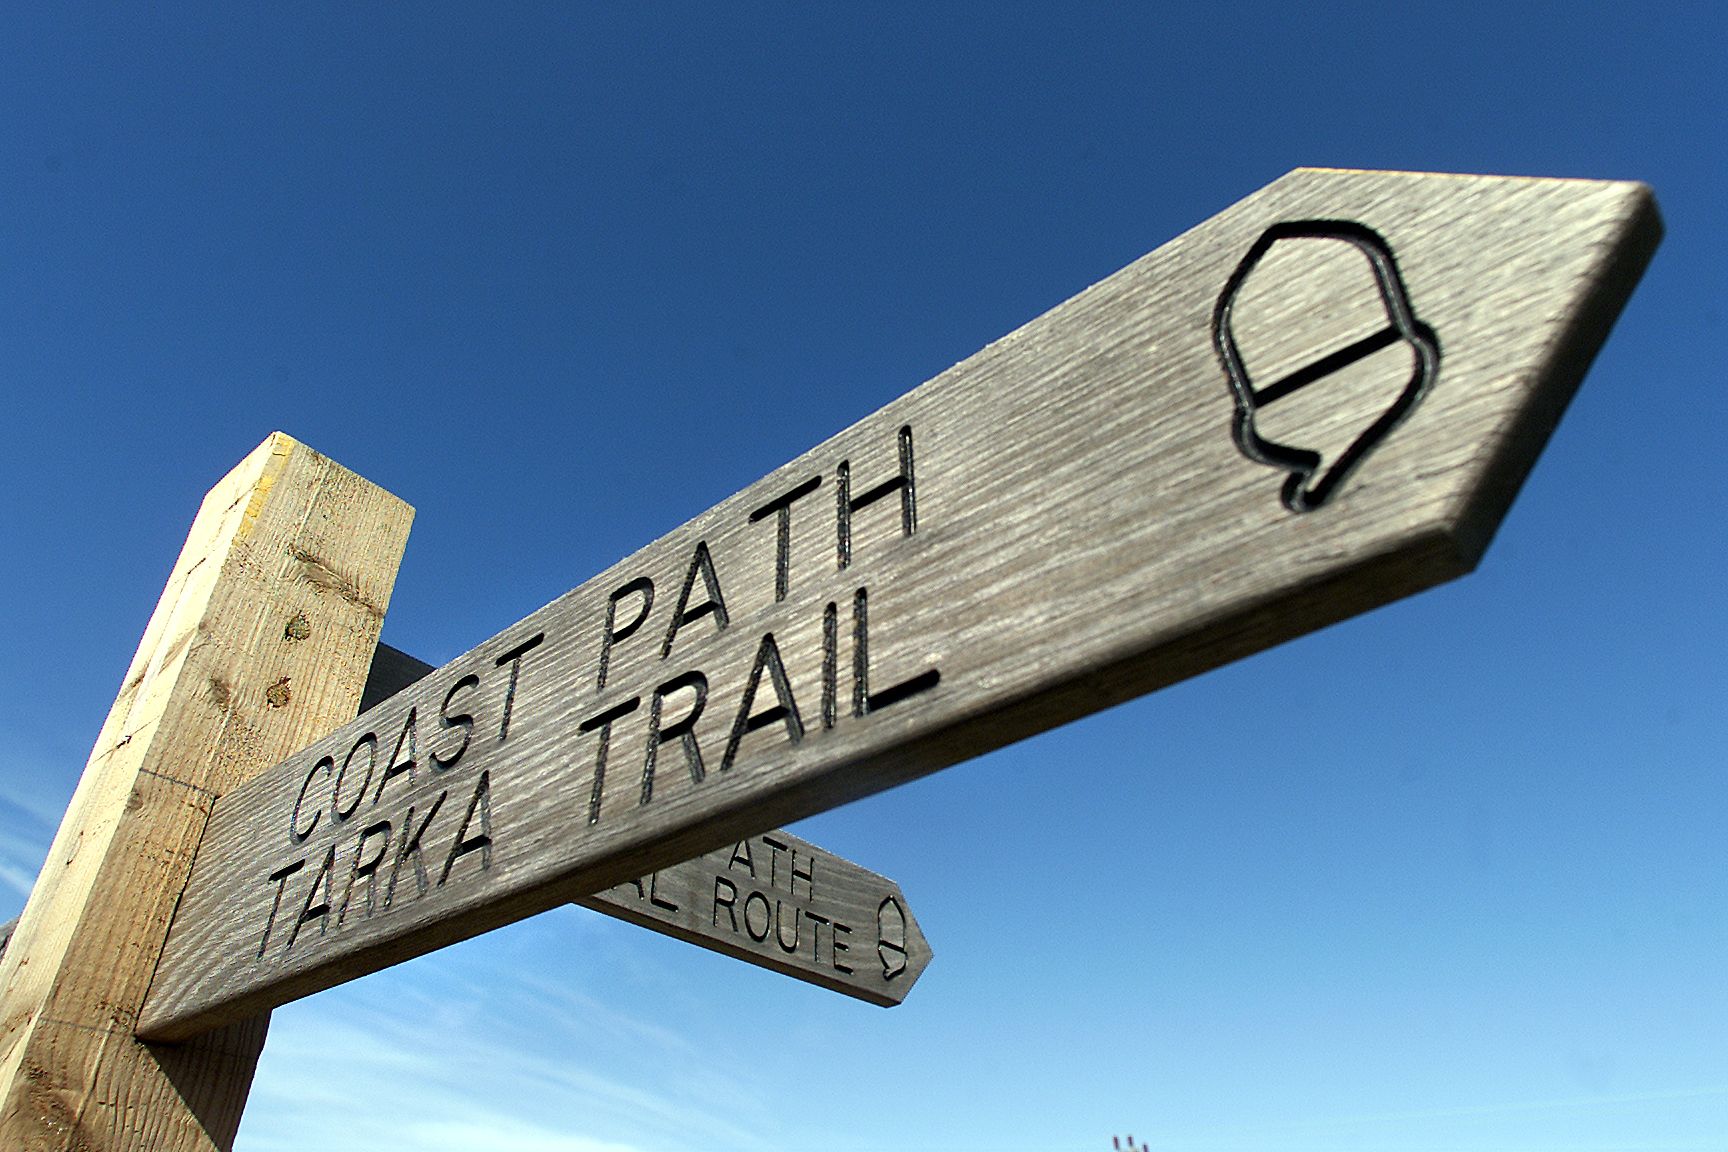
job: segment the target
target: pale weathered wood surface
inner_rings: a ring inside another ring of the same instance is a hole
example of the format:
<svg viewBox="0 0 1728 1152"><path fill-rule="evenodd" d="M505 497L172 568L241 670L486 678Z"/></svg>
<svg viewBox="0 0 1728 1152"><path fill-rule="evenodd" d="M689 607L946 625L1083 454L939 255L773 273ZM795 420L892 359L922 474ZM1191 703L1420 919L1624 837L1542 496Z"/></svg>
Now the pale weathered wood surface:
<svg viewBox="0 0 1728 1152"><path fill-rule="evenodd" d="M247 457L205 498L0 965L0 1147L10 1152L213 1149L230 1146L268 1021L259 1014L180 1046L148 1045L134 1039L134 1025L215 796L353 717L413 513L401 501L279 433Z"/></svg>
<svg viewBox="0 0 1728 1152"><path fill-rule="evenodd" d="M881 1006L899 1005L931 959L931 949L898 884L783 830L773 830L573 902L590 909ZM434 666L381 642L372 662L362 706L366 708L410 686L436 670ZM6 929L0 927L0 952Z"/></svg>
<svg viewBox="0 0 1728 1152"><path fill-rule="evenodd" d="M881 1006L900 1004L933 955L899 885L780 829L751 837L574 902L726 955Z"/></svg>
<svg viewBox="0 0 1728 1152"><path fill-rule="evenodd" d="M1661 228L1647 188L1621 183L1299 169L978 353L542 609L220 803L141 1022L146 1034L180 1038L964 759L1465 573L1475 564L1653 250Z"/></svg>

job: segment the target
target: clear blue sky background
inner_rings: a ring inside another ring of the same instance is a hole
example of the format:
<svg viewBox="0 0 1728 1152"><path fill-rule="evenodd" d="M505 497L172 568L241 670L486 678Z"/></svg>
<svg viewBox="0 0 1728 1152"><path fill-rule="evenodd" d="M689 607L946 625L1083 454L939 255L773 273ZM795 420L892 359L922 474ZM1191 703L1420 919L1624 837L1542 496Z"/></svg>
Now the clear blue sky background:
<svg viewBox="0 0 1728 1152"><path fill-rule="evenodd" d="M1118 1134L1170 1151L1728 1149L1728 685L1725 521L1728 22L1719 3L1573 3L1082 5L315 5L11 5L0 19L0 530L0 919L17 912L204 489L279 427L405 497L419 512L385 638L434 662L448 659L947 366L1293 167L1303 164L1645 179L1658 191L1669 236L1478 573L1455 584L805 824L799 832L903 883L938 956L905 1005L887 1012L566 908L278 1011L238 1148L592 1152L814 1148L1103 1151Z"/></svg>

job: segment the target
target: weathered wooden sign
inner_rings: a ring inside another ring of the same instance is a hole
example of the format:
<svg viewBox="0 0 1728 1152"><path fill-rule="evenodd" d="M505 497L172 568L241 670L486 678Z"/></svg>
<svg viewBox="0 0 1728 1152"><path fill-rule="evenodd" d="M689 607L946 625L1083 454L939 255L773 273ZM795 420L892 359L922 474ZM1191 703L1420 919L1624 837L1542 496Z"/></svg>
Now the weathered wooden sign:
<svg viewBox="0 0 1728 1152"><path fill-rule="evenodd" d="M780 830L752 837L576 901L577 904L880 1006L898 1005L931 959L930 949L898 884Z"/></svg>
<svg viewBox="0 0 1728 1152"><path fill-rule="evenodd" d="M1118 272L682 526L217 803L141 1019L141 1036L177 1039L891 786L1457 576L1473 567L1654 248L1661 228L1647 188L1621 183L1299 169Z"/></svg>
<svg viewBox="0 0 1728 1152"><path fill-rule="evenodd" d="M783 830L773 830L574 901L590 909L883 1007L900 1004L933 955L899 885ZM363 712L435 671L434 666L382 642L373 658L360 706ZM0 955L3 951L9 925L0 927Z"/></svg>

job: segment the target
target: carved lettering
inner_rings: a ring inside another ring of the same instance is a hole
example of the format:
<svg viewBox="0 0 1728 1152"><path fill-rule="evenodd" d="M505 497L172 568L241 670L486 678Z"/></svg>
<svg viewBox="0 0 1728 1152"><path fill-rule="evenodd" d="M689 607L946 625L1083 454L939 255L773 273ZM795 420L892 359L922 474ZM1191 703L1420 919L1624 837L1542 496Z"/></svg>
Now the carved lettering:
<svg viewBox="0 0 1728 1152"><path fill-rule="evenodd" d="M853 640L854 676L853 711L855 717L862 717L933 688L939 683L940 675L938 669L929 669L878 692L871 692L869 680L868 590L861 587L856 590L853 603L854 635Z"/></svg>
<svg viewBox="0 0 1728 1152"><path fill-rule="evenodd" d="M803 851L803 846L769 834L736 842L723 871L715 871L709 925L749 939L736 944L766 956L778 953L799 958L798 963L830 968L843 976L856 974L849 960L852 925L808 906L814 899L815 854ZM770 854L759 868L754 850L758 840ZM638 900L653 889L637 882ZM877 933L892 942L892 931ZM890 897L891 912L901 907ZM748 875L753 883L742 882L739 875Z"/></svg>
<svg viewBox="0 0 1728 1152"><path fill-rule="evenodd" d="M804 917L812 923L811 937L811 953L810 958L813 963L820 964L821 928L830 924L830 919L810 910L805 910Z"/></svg>
<svg viewBox="0 0 1728 1152"><path fill-rule="evenodd" d="M395 747L389 764L380 778L372 800L373 805L377 804L388 782L395 776L406 774L411 786L414 779L414 771L417 765L417 708L411 706ZM407 760L401 759L405 746L407 751Z"/></svg>
<svg viewBox="0 0 1728 1152"><path fill-rule="evenodd" d="M638 577L622 585L612 593L608 599L598 670L596 692L605 689L613 646L635 634L647 618L654 600L654 584L648 577ZM622 625L618 624L618 604L629 596L640 596L640 606L633 619Z"/></svg>
<svg viewBox="0 0 1728 1152"><path fill-rule="evenodd" d="M790 591L791 507L799 499L817 490L823 477L817 475L808 479L749 514L749 522L754 523L774 514L776 521L775 602L784 601Z"/></svg>
<svg viewBox="0 0 1728 1152"><path fill-rule="evenodd" d="M285 888L287 878L300 870L305 864L305 859L300 859L282 867L269 875L268 880L276 884L276 889L263 934L260 941L257 957L262 958L265 953L275 919L280 907Z"/></svg>
<svg viewBox="0 0 1728 1152"><path fill-rule="evenodd" d="M733 867L742 862L753 880L757 877L750 840L746 839L738 842L728 863L729 868Z"/></svg>
<svg viewBox="0 0 1728 1152"><path fill-rule="evenodd" d="M446 883L457 860L466 854L477 851L481 854L481 867L483 871L489 868L493 841L491 836L489 771L482 771L464 817L445 862L438 883L441 888Z"/></svg>
<svg viewBox="0 0 1728 1152"><path fill-rule="evenodd" d="M633 697L584 721L578 727L579 732L584 733L597 730L599 735L594 777L589 801L588 824L593 825L599 823L612 723L634 711L640 703L640 697Z"/></svg>
<svg viewBox="0 0 1728 1152"><path fill-rule="evenodd" d="M508 662L511 670L504 701L498 739L501 743L507 739L520 677L522 661L525 655L544 641L546 633L540 632L495 658L495 666L502 667Z"/></svg>
<svg viewBox="0 0 1728 1152"><path fill-rule="evenodd" d="M717 630L724 631L730 621L709 550L705 541L698 541L660 652L661 659L668 658L679 630L686 624L710 614L714 616ZM693 607L689 605L690 595L699 575L703 581L705 599Z"/></svg>
<svg viewBox="0 0 1728 1152"><path fill-rule="evenodd" d="M849 951L849 947L840 939L844 935L850 935L852 928L836 920L832 925L833 931L831 943L831 965L837 971L843 974L850 975L854 973L855 969L841 962L840 953Z"/></svg>
<svg viewBox="0 0 1728 1152"><path fill-rule="evenodd" d="M796 745L803 738L804 728L780 654L772 633L766 633L760 643L722 760L721 772L731 767L744 736L778 721L783 723L788 741ZM764 670L768 671L776 702L760 712L753 711L755 699Z"/></svg>
<svg viewBox="0 0 1728 1152"><path fill-rule="evenodd" d="M370 917L374 909L378 869L388 852L392 837L393 825L386 819L363 828L355 847L353 866L340 908L337 914L337 927L342 926L350 906L355 885L362 879L366 880L365 916ZM371 859L366 859L367 840L382 834L382 841Z"/></svg>
<svg viewBox="0 0 1728 1152"><path fill-rule="evenodd" d="M823 615L823 643L821 721L823 730L832 730L837 722L838 666L838 639L837 604L831 601L825 605Z"/></svg>
<svg viewBox="0 0 1728 1152"><path fill-rule="evenodd" d="M738 929L736 910L736 902L738 891L736 884L724 876L715 876L714 902L711 925L717 926L719 910L723 906L727 909L730 928L735 933Z"/></svg>
<svg viewBox="0 0 1728 1152"><path fill-rule="evenodd" d="M412 829L412 834L404 837L395 858L385 896L384 907L389 908L393 904L399 877L403 863L412 857L416 888L416 897L423 895L429 886L429 881L422 855L421 843L430 825L449 793L442 790L416 829L414 823L415 808L411 806L403 823L404 833Z"/></svg>
<svg viewBox="0 0 1728 1152"><path fill-rule="evenodd" d="M792 939L788 942L785 937L785 925L788 918L785 914L787 903L776 898L775 905L775 931L776 941L781 950L789 954L795 954L798 948L799 928L800 920L798 907L792 905L792 913L789 918L792 926Z"/></svg>
<svg viewBox="0 0 1728 1152"><path fill-rule="evenodd" d="M779 883L778 876L778 864L781 853L789 850L789 845L768 835L763 835L760 839L770 850L770 870L769 881L770 887L777 887Z"/></svg>
<svg viewBox="0 0 1728 1152"><path fill-rule="evenodd" d="M694 729L707 701L708 685L706 677L700 671L691 671L664 683L654 690L649 711L649 729L641 787L640 804L645 805L651 802L658 750L661 745L675 739L680 741L692 783L701 784L705 774L701 752ZM662 725L663 703L667 698L686 689L693 691L694 701L688 713L681 719L669 725Z"/></svg>
<svg viewBox="0 0 1728 1152"><path fill-rule="evenodd" d="M796 899L797 880L804 879L806 886L806 899L814 899L813 878L814 857L806 853L805 871L798 870L798 853L795 845L790 848L791 861L789 871L788 892Z"/></svg>
<svg viewBox="0 0 1728 1152"><path fill-rule="evenodd" d="M331 878L336 852L336 846L332 844L314 875L301 912L290 931L284 950L284 954L291 950L301 928L315 919L319 924L319 936L324 935L331 910Z"/></svg>
<svg viewBox="0 0 1728 1152"><path fill-rule="evenodd" d="M333 756L324 756L307 773L293 807L290 820L291 842L298 844L307 839L317 827L322 814L321 805L314 811L311 823L303 830L299 827L300 813L313 778L319 771L323 771L327 778L334 767Z"/></svg>
<svg viewBox="0 0 1728 1152"><path fill-rule="evenodd" d="M477 688L480 682L479 677L471 673L462 677L449 689L440 707L439 716L440 725L442 730L459 729L462 733L461 742L452 753L446 756L435 749L431 752L431 759L435 772L450 769L459 761L468 748L471 739L475 718L470 712L451 714L450 709L457 693Z"/></svg>
<svg viewBox="0 0 1728 1152"><path fill-rule="evenodd" d="M744 918L745 930L751 939L759 943L765 942L773 924L773 916L767 897L759 891L752 891L746 899L744 905ZM759 904L761 927L757 928L752 912Z"/></svg>
<svg viewBox="0 0 1728 1152"><path fill-rule="evenodd" d="M851 469L849 460L841 460L836 469L837 497L837 568L843 572L852 563L852 517L855 512L898 491L900 495L902 535L907 538L915 534L917 526L912 428L908 424L900 429L897 437L899 465L899 473L855 498L851 494Z"/></svg>
<svg viewBox="0 0 1728 1152"><path fill-rule="evenodd" d="M491 700L501 699L496 742L510 739L525 676L538 675L535 652L549 652L543 631L489 656L501 682L493 686L484 665L450 682L428 727L426 756L420 755L418 702L353 739L345 757L324 754L306 770L286 820L299 858L268 874L272 894L257 948L262 959L273 942L285 957L302 935L323 937L345 926L350 911L358 922L447 885L451 878L488 872L496 845L491 816L490 746ZM666 791L669 762L675 791L686 771L693 787L705 784L711 753L725 735L718 771L736 766L753 734L766 752L776 740L796 746L810 733L781 649L794 623L772 614L723 647L709 642L734 624L719 571L728 562L703 539L692 544L677 597L655 617L656 582L645 574L619 583L588 618L603 617L595 690L637 674L650 659L643 643L620 665L619 648L652 629L663 661L692 627L711 617L713 630L686 644L718 652L706 671L693 668L600 707L576 727L595 738L592 780L584 790L589 827L601 822L611 745L618 735L643 752L639 805ZM816 860L799 846L771 834L737 841L714 887L710 918L769 953L777 952L849 974L851 927L813 909ZM870 589L851 585L850 717L846 715L840 595L824 601L808 583L837 577L800 571L801 589L821 611L820 668L799 666L799 687L820 682L820 734L936 688L941 676L934 666L885 686L872 684L871 643ZM913 429L905 425L895 435L899 469L868 487L860 486L851 459L840 460L835 473L836 555L842 572L853 564L860 516L888 531L888 514L866 510L899 504L899 537L911 538L918 530ZM774 523L774 605L786 603L792 589L793 530L810 533L826 504L805 499L821 491L825 476L814 473L748 513L749 523ZM905 926L892 899L878 909L878 954L887 980L907 968ZM449 788L426 800L420 790L466 761L477 774L467 805L439 826ZM658 871L632 882L638 899L658 913L677 914L684 899L660 893ZM738 697L709 712L711 683L739 684L733 660L752 657ZM903 675L893 645L878 634L876 660L895 676ZM311 865L310 879L293 910L288 885ZM800 631L793 652L813 664L812 636ZM645 730L615 726L645 704ZM399 729L389 756L381 754L390 723ZM364 829L343 827L370 806ZM289 931L275 934L287 905ZM731 674L714 682L716 664ZM756 636L753 650L735 645ZM443 845L442 862L428 855Z"/></svg>
<svg viewBox="0 0 1728 1152"><path fill-rule="evenodd" d="M364 797L376 766L378 747L378 741L375 733L368 731L361 736L351 748L335 781L332 792L332 815L338 823L353 817ZM366 770L352 803L345 808L341 804L341 796L345 779L356 754L363 745L368 751Z"/></svg>

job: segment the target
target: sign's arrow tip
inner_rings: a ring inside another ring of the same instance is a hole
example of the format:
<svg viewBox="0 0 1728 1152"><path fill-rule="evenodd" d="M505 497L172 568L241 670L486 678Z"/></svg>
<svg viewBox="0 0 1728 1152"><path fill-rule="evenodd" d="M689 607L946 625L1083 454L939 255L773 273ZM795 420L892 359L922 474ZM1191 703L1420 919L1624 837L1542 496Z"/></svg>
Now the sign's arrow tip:
<svg viewBox="0 0 1728 1152"><path fill-rule="evenodd" d="M1244 457L1283 472L1282 503L1300 515L1349 493L1360 517L1427 521L1416 533L1431 539L1427 566L1441 580L1473 570L1657 248L1664 229L1652 189L1638 182L1298 168L1194 231L1221 250L1241 252L1213 308L1214 352L1235 402L1234 439ZM1426 488L1420 503L1393 494Z"/></svg>
<svg viewBox="0 0 1728 1152"><path fill-rule="evenodd" d="M907 991L919 979L933 957L933 951L923 931L902 894L902 906L905 912L906 926L906 965L903 977Z"/></svg>
<svg viewBox="0 0 1728 1152"><path fill-rule="evenodd" d="M900 1002L928 965L932 951L901 890L896 886L879 902L876 915L876 955L868 961L876 966L878 975L886 988L893 992L878 1002L891 1006Z"/></svg>

